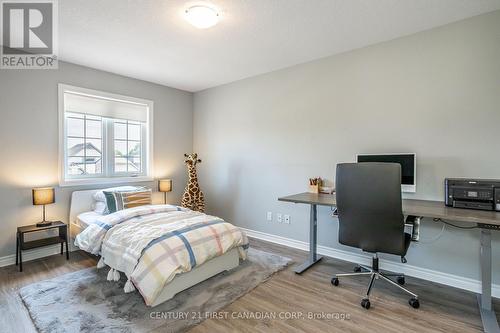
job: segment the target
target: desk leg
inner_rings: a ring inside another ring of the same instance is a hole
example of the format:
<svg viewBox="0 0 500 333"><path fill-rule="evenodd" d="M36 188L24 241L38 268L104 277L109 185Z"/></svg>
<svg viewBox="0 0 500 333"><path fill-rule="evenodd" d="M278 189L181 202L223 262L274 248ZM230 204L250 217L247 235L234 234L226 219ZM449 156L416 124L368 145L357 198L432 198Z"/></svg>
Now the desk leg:
<svg viewBox="0 0 500 333"><path fill-rule="evenodd" d="M309 244L309 256L308 260L299 266L294 269L295 273L300 274L305 271L317 262L323 258L317 254L317 206L314 204L312 204L310 210L310 224L309 239L310 237Z"/></svg>
<svg viewBox="0 0 500 333"><path fill-rule="evenodd" d="M478 295L478 300L480 312L484 330L487 333L500 333L500 330L492 304L491 293L492 260L491 243L491 230L481 229L481 236L480 262L481 266L481 279L482 289L481 294Z"/></svg>

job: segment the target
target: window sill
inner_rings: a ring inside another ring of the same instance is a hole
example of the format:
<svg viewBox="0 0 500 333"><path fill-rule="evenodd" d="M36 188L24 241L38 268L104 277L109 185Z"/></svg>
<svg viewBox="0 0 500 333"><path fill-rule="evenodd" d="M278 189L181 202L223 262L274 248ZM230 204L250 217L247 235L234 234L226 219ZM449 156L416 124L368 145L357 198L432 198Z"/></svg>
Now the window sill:
<svg viewBox="0 0 500 333"><path fill-rule="evenodd" d="M78 179L60 180L59 185L61 187L81 186L90 185L98 185L119 184L128 183L147 182L154 181L154 178L149 176L140 176L138 177L122 177L104 178L100 178Z"/></svg>

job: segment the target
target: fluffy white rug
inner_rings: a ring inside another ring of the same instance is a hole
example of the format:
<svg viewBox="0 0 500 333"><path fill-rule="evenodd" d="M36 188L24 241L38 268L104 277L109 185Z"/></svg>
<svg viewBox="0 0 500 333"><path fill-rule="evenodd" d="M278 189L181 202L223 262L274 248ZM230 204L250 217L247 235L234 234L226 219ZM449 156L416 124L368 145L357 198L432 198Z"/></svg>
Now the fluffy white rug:
<svg viewBox="0 0 500 333"><path fill-rule="evenodd" d="M250 248L248 259L231 271L222 273L178 294L171 300L153 308L147 307L138 293L123 294L124 279L118 283L106 281L106 269L98 270L91 268L32 284L22 288L19 293L30 314L37 329L41 332L147 332L155 331L170 332L183 332L204 320L203 316L194 315L216 312L247 293L266 280L273 274L287 266L292 260L284 257Z"/></svg>

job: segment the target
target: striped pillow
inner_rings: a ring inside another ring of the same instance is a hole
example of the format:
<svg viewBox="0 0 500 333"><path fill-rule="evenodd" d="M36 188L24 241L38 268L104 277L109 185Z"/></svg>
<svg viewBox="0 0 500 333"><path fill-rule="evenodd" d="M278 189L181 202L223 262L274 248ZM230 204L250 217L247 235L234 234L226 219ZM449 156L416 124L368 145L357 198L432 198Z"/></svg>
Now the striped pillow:
<svg viewBox="0 0 500 333"><path fill-rule="evenodd" d="M107 209L109 213L113 213L117 211L125 209L144 205L148 205L152 204L152 193L151 189L143 189L135 191L127 191L123 192L119 191L105 191L103 192L105 196L107 205Z"/></svg>

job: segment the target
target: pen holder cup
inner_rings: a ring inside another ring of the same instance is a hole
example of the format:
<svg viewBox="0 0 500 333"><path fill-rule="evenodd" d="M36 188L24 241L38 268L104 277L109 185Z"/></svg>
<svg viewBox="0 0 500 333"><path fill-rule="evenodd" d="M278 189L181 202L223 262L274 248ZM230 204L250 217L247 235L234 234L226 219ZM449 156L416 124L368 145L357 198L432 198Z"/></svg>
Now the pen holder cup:
<svg viewBox="0 0 500 333"><path fill-rule="evenodd" d="M319 193L319 185L309 185L309 193Z"/></svg>

